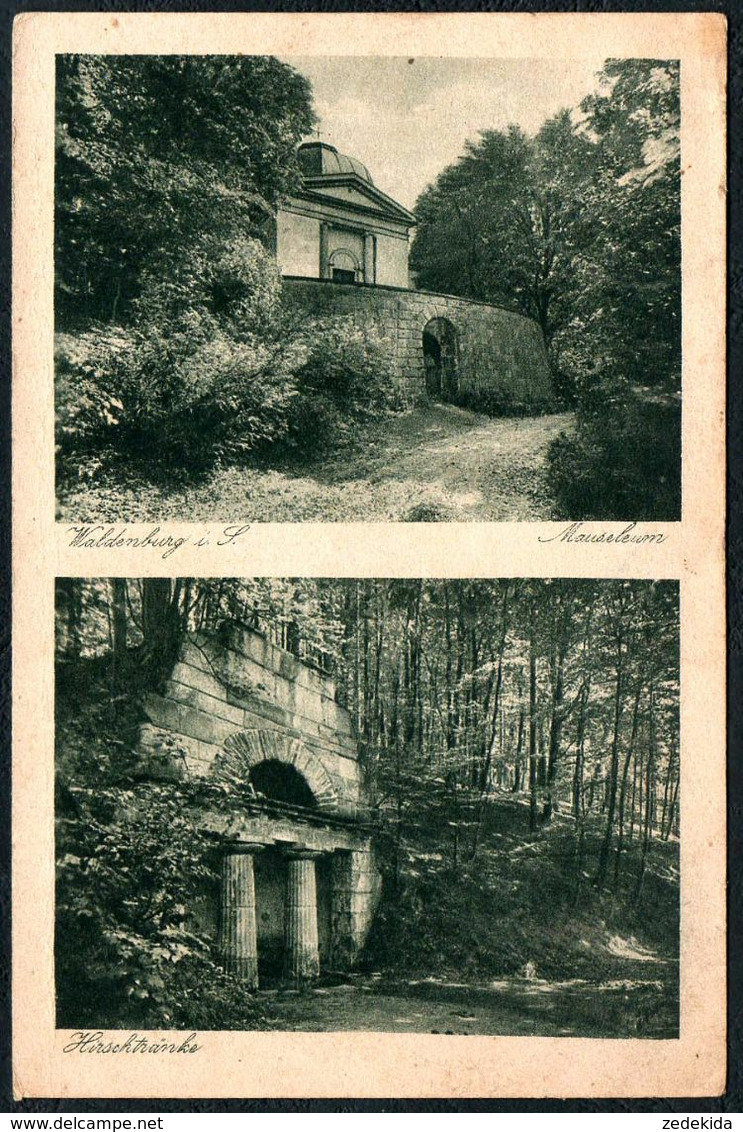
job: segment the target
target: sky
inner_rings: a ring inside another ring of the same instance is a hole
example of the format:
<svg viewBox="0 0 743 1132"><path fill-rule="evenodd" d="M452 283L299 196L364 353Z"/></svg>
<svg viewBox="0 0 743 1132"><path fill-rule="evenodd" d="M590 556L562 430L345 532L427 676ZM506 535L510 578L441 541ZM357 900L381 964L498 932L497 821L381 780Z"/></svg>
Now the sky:
<svg viewBox="0 0 743 1132"><path fill-rule="evenodd" d="M462 153L466 139L476 140L483 129L502 129L515 122L530 136L536 133L544 121L564 107L575 107L596 85L595 77L603 59L515 59L367 57L351 56L295 56L282 58L311 81L321 139L366 164L377 187L410 209L422 190Z"/></svg>

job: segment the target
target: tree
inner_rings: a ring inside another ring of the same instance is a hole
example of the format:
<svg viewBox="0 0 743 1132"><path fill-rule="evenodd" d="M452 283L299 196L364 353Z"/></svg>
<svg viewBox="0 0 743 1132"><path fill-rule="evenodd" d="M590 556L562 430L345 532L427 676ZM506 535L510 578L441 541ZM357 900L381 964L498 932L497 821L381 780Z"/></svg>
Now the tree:
<svg viewBox="0 0 743 1132"><path fill-rule="evenodd" d="M417 225L410 261L420 287L493 303L509 305L538 321L548 343L553 332L551 303L554 289L555 244L552 215L555 202L540 190L535 146L518 128L511 126L507 132L484 131L477 143L467 142L464 154L455 165L448 167L421 196L416 205Z"/></svg>
<svg viewBox="0 0 743 1132"><path fill-rule="evenodd" d="M84 326L92 320L111 322L131 320L137 300L146 305L151 282L183 273L202 245L227 244L232 237L264 233L278 197L296 184L295 145L311 127L313 121L308 80L270 56L120 56L62 55L57 62L56 216L55 221L56 310L58 329Z"/></svg>
<svg viewBox="0 0 743 1132"><path fill-rule="evenodd" d="M556 392L577 414L576 428L556 439L550 453L552 479L560 513L574 519L676 519L680 513L681 244L680 239L680 95L678 62L651 60L609 60L598 76L598 90L573 109L557 113L530 139L513 126L504 132L486 131L421 196L416 207L420 219L410 257L420 286L512 307L539 323L548 348Z"/></svg>
<svg viewBox="0 0 743 1132"><path fill-rule="evenodd" d="M675 61L609 60L600 74L598 91L573 110L557 113L531 140L513 125L506 132L484 131L477 143L468 142L462 157L423 192L416 206L419 221L410 260L421 286L490 302L512 304L541 325L558 378L574 387L595 377L612 380L618 373L626 382L676 390L680 375L680 263L679 70Z"/></svg>
<svg viewBox="0 0 743 1132"><path fill-rule="evenodd" d="M608 62L601 73L599 91L582 102L578 135L588 141L592 157L583 177L567 191L573 203L578 191L581 197L575 244L571 315L564 328L560 349L565 353L564 365L572 365L587 383L594 374L606 381L620 377L631 385L651 386L674 393L680 389L680 91L677 61L617 60Z"/></svg>

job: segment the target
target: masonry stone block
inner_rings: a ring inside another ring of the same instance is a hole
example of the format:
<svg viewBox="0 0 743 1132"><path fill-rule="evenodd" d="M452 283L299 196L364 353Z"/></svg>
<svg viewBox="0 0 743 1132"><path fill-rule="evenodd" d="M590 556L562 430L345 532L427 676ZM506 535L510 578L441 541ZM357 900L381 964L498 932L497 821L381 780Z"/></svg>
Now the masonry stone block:
<svg viewBox="0 0 743 1132"><path fill-rule="evenodd" d="M453 327L458 349L458 396L476 397L508 411L509 406L518 411L551 407L554 399L544 342L537 323L513 311L452 296L437 295L403 289L345 285L316 280L284 279L284 301L309 313L353 314L361 324L372 322L391 341L391 356L401 388L407 389L411 401L424 400L426 395L421 332L431 319L445 319Z"/></svg>
<svg viewBox="0 0 743 1132"><path fill-rule="evenodd" d="M244 795L249 805L240 809L237 796L226 792L224 804L203 810L202 827L230 842L232 855L247 852L246 844L294 854L295 861L332 857L331 866L317 876L330 876L331 925L328 961L338 968L353 963L362 947L378 897L379 879L365 822L369 813L350 713L336 701L333 682L251 630L235 625L215 637L197 633L187 638L161 694L148 694L143 702L147 720L140 729L140 773L161 780L209 778L235 786L250 785L254 769L280 763L302 777L312 797L312 807L304 800L289 812L271 807L270 776ZM239 927L251 914L253 896L260 918L262 890L258 881L252 896L246 879L243 899L227 900L232 920L220 919L233 932L220 940L228 962L249 968L250 980L255 978L254 936ZM212 910L203 923L216 923L216 908ZM238 861L244 873L247 879L248 866Z"/></svg>

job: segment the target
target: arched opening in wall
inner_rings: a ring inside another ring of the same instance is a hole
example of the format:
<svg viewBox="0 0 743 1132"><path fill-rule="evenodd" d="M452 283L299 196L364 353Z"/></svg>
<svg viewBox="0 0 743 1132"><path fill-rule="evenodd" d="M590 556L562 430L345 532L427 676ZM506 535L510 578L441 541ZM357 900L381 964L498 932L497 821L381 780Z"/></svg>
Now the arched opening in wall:
<svg viewBox="0 0 743 1132"><path fill-rule="evenodd" d="M337 249L331 253L328 261L331 280L335 282L344 283L354 283L360 278L360 265L355 255L347 249Z"/></svg>
<svg viewBox="0 0 743 1132"><path fill-rule="evenodd" d="M435 400L449 402L456 401L459 390L458 369L458 340L456 330L450 321L441 317L436 317L429 320L423 329L422 342L427 392L429 397Z"/></svg>
<svg viewBox="0 0 743 1132"><path fill-rule="evenodd" d="M270 800L313 809L317 804L315 797L302 774L298 772L294 766L274 759L260 761L251 769L249 777L253 789L259 794Z"/></svg>

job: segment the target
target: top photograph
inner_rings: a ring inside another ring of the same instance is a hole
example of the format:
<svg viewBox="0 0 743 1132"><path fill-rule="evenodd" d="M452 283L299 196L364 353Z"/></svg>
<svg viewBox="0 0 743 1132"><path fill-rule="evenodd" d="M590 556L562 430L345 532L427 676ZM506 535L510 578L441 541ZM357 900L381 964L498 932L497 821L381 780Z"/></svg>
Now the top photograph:
<svg viewBox="0 0 743 1132"><path fill-rule="evenodd" d="M55 238L55 401L57 519L61 521L381 522L679 521L681 517L681 242L680 69L677 59L62 54L56 61Z"/></svg>

